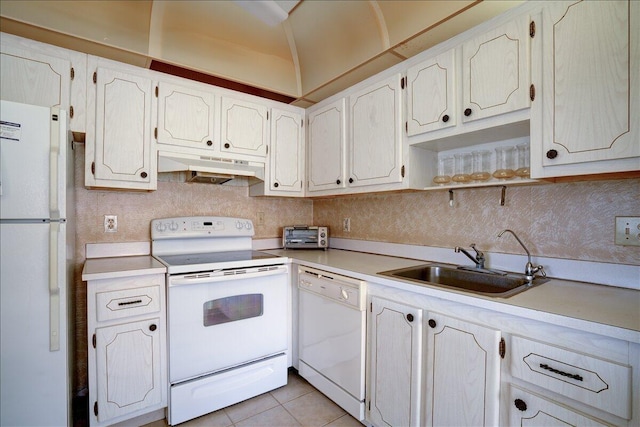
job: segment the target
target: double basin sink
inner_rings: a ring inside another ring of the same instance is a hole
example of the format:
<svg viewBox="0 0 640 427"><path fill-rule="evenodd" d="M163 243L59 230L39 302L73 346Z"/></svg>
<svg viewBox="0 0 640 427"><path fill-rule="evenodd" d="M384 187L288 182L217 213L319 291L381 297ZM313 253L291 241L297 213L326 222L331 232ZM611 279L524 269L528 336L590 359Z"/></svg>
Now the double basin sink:
<svg viewBox="0 0 640 427"><path fill-rule="evenodd" d="M395 278L405 279L418 284L441 286L447 288L465 291L488 296L508 298L549 280L542 277L535 277L532 281L528 281L523 274L508 273L491 270L476 270L472 268L437 265L432 263L404 268L381 272L379 274Z"/></svg>

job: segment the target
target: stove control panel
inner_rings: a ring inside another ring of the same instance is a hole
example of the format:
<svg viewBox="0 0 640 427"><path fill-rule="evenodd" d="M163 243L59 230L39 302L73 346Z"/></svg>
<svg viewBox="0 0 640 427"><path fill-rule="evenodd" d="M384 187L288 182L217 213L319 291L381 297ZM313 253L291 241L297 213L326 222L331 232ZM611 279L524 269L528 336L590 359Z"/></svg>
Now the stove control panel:
<svg viewBox="0 0 640 427"><path fill-rule="evenodd" d="M244 218L222 217L199 216L195 217L179 217L155 219L151 221L151 236L152 240L188 238L207 237L250 237L254 235L254 229L252 221Z"/></svg>

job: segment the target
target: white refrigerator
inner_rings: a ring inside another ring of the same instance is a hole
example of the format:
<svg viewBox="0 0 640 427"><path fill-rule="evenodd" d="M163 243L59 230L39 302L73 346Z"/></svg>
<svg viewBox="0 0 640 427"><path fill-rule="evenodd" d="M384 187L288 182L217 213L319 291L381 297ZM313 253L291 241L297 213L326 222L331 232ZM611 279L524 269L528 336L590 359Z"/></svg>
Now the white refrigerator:
<svg viewBox="0 0 640 427"><path fill-rule="evenodd" d="M73 263L74 253L72 145L68 136L66 111L58 109L0 101L0 317L0 365L0 426L71 426L68 299L73 277Z"/></svg>

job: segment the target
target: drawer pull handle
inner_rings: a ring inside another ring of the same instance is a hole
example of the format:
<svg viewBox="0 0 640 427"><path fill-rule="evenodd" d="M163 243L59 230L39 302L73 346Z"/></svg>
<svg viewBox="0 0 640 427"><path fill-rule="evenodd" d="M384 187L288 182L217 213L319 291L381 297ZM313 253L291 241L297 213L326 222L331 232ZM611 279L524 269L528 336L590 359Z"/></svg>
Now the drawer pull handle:
<svg viewBox="0 0 640 427"><path fill-rule="evenodd" d="M142 300L140 299L136 300L135 300L123 302L119 302L118 305L120 306L124 306L129 305L138 304L142 303Z"/></svg>
<svg viewBox="0 0 640 427"><path fill-rule="evenodd" d="M539 364L540 368L544 369L557 374L579 381L583 381L583 377L577 374L572 374L561 371L551 367L546 364Z"/></svg>

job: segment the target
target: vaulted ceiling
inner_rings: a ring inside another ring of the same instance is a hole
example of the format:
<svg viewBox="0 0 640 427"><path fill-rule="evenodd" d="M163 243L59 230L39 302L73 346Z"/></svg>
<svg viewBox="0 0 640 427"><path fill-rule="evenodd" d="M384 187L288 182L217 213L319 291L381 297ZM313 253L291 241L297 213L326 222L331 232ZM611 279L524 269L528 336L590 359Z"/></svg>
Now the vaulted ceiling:
<svg viewBox="0 0 640 427"><path fill-rule="evenodd" d="M213 1L133 0L129 1L26 1L0 0L0 31L144 67L164 70L190 70L280 95L297 106L307 107L517 5L523 1L362 0L242 1L221 0Z"/></svg>

